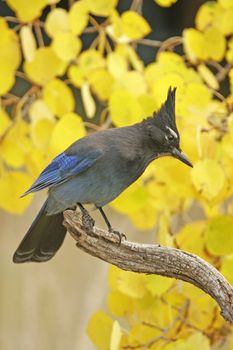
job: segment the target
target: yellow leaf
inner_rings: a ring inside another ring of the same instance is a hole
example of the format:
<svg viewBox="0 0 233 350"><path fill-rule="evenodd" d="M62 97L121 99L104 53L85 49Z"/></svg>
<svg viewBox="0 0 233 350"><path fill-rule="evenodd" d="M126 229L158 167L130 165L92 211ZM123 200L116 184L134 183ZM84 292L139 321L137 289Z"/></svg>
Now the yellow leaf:
<svg viewBox="0 0 233 350"><path fill-rule="evenodd" d="M233 4L232 0L218 0L218 3L222 6L227 9L232 8L233 8Z"/></svg>
<svg viewBox="0 0 233 350"><path fill-rule="evenodd" d="M179 232L175 237L176 242L178 245L180 249L196 254L208 261L208 257L206 253L205 255L204 238L204 230L207 224L203 221L197 221L197 222L186 224Z"/></svg>
<svg viewBox="0 0 233 350"><path fill-rule="evenodd" d="M1 137L11 124L11 120L6 111L0 107L0 137Z"/></svg>
<svg viewBox="0 0 233 350"><path fill-rule="evenodd" d="M124 11L121 17L122 21L122 29L124 34L131 39L134 40L140 39L150 33L151 29L149 25L145 19L134 11Z"/></svg>
<svg viewBox="0 0 233 350"><path fill-rule="evenodd" d="M157 4L163 7L169 7L178 1L176 0L154 0Z"/></svg>
<svg viewBox="0 0 233 350"><path fill-rule="evenodd" d="M145 283L145 276L142 274L140 274L132 272L125 271L121 271L119 275L118 282L118 290L122 293L132 298L138 299L143 297L146 295L147 291Z"/></svg>
<svg viewBox="0 0 233 350"><path fill-rule="evenodd" d="M90 48L90 49L87 50L81 53L78 59L78 62L81 70L88 76L88 75L92 70L105 67L105 61L102 55L96 50Z"/></svg>
<svg viewBox="0 0 233 350"><path fill-rule="evenodd" d="M25 210L32 200L32 196L28 196L23 198L19 198L22 193L30 186L32 182L32 178L27 174L20 172L16 171L14 172L8 172L4 174L0 178L0 207L5 210L11 213L17 214L21 214Z"/></svg>
<svg viewBox="0 0 233 350"><path fill-rule="evenodd" d="M127 72L128 66L126 59L121 55L116 52L111 52L113 53L109 53L107 57L107 67L109 71L116 80L121 79L122 76Z"/></svg>
<svg viewBox="0 0 233 350"><path fill-rule="evenodd" d="M76 35L80 35L83 31L87 25L88 23L89 16L88 15L88 4L85 2L87 1L78 1L73 4L69 12L69 25L72 32Z"/></svg>
<svg viewBox="0 0 233 350"><path fill-rule="evenodd" d="M87 4L89 11L90 12L95 15L98 16L109 16L114 8L115 8L118 2L118 0L85 0L86 5Z"/></svg>
<svg viewBox="0 0 233 350"><path fill-rule="evenodd" d="M36 83L40 85L44 85L54 78L58 75L64 74L66 66L65 62L59 59L51 47L42 47L37 50L34 57L33 61L24 63L24 70L27 75L31 79Z"/></svg>
<svg viewBox="0 0 233 350"><path fill-rule="evenodd" d="M225 215L225 216L216 217L210 220L206 229L205 234L205 238L206 246L209 252L214 255L225 255L233 253L233 238L232 229L233 221L233 217Z"/></svg>
<svg viewBox="0 0 233 350"><path fill-rule="evenodd" d="M87 333L90 338L98 350L109 350L110 343L112 331L113 323L109 316L107 316L104 312L100 311L99 311L92 315L92 316L88 324L87 331Z"/></svg>
<svg viewBox="0 0 233 350"><path fill-rule="evenodd" d="M138 181L134 183L129 187L118 197L111 203L111 206L115 208L118 211L125 214L134 213L137 211L139 211L144 207L147 202L147 196L148 196L147 192L146 187L141 184L139 179Z"/></svg>
<svg viewBox="0 0 233 350"><path fill-rule="evenodd" d="M116 126L125 126L134 124L141 121L143 116L143 111L136 97L130 94L127 90L122 89L118 89L112 92L110 97L109 104L110 115L113 122Z"/></svg>
<svg viewBox="0 0 233 350"><path fill-rule="evenodd" d="M48 146L52 132L55 122L53 121L49 118L42 117L35 120L35 121L30 124L30 133L32 141L36 147L39 147L44 148Z"/></svg>
<svg viewBox="0 0 233 350"><path fill-rule="evenodd" d="M163 350L195 350L200 349L205 350L209 350L211 349L210 344L210 342L208 338L200 332L196 331L187 339L185 340L179 339L181 340L176 340L175 342L171 342L163 348L165 349Z"/></svg>
<svg viewBox="0 0 233 350"><path fill-rule="evenodd" d="M233 256L232 255L224 257L220 270L220 271L231 285L233 285L233 277L232 273L233 269Z"/></svg>
<svg viewBox="0 0 233 350"><path fill-rule="evenodd" d="M118 291L112 291L108 296L108 301L107 301L110 312L119 317L123 317L133 312L133 304L132 299L128 296Z"/></svg>
<svg viewBox="0 0 233 350"><path fill-rule="evenodd" d="M8 5L15 11L18 18L23 22L30 22L34 20L35 18L40 17L43 9L47 4L47 0L34 0L29 4L27 0L7 0Z"/></svg>
<svg viewBox="0 0 233 350"><path fill-rule="evenodd" d="M83 71L79 66L75 65L71 65L68 70L68 76L74 86L79 88L84 84L85 80L85 75Z"/></svg>
<svg viewBox="0 0 233 350"><path fill-rule="evenodd" d="M209 1L200 6L196 15L195 21L197 29L200 30L204 30L210 26L212 26L215 21L217 14L217 13L221 12L221 7L217 2L213 1Z"/></svg>
<svg viewBox="0 0 233 350"><path fill-rule="evenodd" d="M74 96L73 96L72 92L68 86L62 81L58 79L53 79L44 87L43 92L43 99L49 108L55 115L62 116L66 113L72 112L74 110L75 104Z"/></svg>
<svg viewBox="0 0 233 350"><path fill-rule="evenodd" d="M191 29L185 29L183 33L184 45L184 49L186 53L186 54L191 62L196 63L198 58L199 59L205 60L207 59L207 55L206 44L205 42L203 33L202 33L197 30L193 28L189 28Z"/></svg>
<svg viewBox="0 0 233 350"><path fill-rule="evenodd" d="M147 92L147 88L144 76L142 73L135 71L129 71L124 74L121 79L121 85L131 94L137 96L144 94Z"/></svg>
<svg viewBox="0 0 233 350"><path fill-rule="evenodd" d="M97 95L100 100L106 100L109 98L112 91L113 79L109 72L105 69L104 68L100 69L97 69L89 73L88 80L92 89L96 95Z"/></svg>
<svg viewBox="0 0 233 350"><path fill-rule="evenodd" d="M141 107L143 111L143 115L146 116L151 116L159 107L157 103L155 98L152 95L148 94L142 94L142 95L138 97L138 102L139 102Z"/></svg>
<svg viewBox="0 0 233 350"><path fill-rule="evenodd" d="M52 121L56 120L55 119L53 114L49 109L45 102L41 99L36 99L30 106L29 111L29 115L32 122L33 122L42 118L50 119Z"/></svg>
<svg viewBox="0 0 233 350"><path fill-rule="evenodd" d="M183 33L184 41L184 48L186 53L188 57L191 62L196 63L198 59L201 60L214 59L212 60L220 61L223 59L226 47L226 41L222 33L217 29L213 27L208 27L204 33L200 32L193 28L185 29Z"/></svg>
<svg viewBox="0 0 233 350"><path fill-rule="evenodd" d="M1 29L0 51L1 52L0 57L0 69L5 69L4 66L9 71L17 69L21 61L21 54L19 40L17 34L12 30L5 27ZM0 84L2 83L2 79L1 77Z"/></svg>
<svg viewBox="0 0 233 350"><path fill-rule="evenodd" d="M224 57L226 46L226 41L222 33L217 29L213 27L209 27L211 28L207 28L204 34L204 37L206 48L208 58L211 59L218 61L221 61Z"/></svg>
<svg viewBox="0 0 233 350"><path fill-rule="evenodd" d="M60 32L67 32L69 29L69 17L68 13L65 9L59 8L53 8L48 14L46 18L45 25L45 29L48 35L52 38L53 38Z"/></svg>
<svg viewBox="0 0 233 350"><path fill-rule="evenodd" d="M218 81L215 76L212 72L206 65L202 64L201 63L198 67L198 71L204 82L206 82L207 85L213 89L217 90L219 89L219 85Z"/></svg>
<svg viewBox="0 0 233 350"><path fill-rule="evenodd" d="M7 135L3 140L0 146L1 154L2 159L6 162L7 165L14 168L18 168L24 165L25 159L25 153L24 149L20 144L17 139L13 139L11 136Z"/></svg>
<svg viewBox="0 0 233 350"><path fill-rule="evenodd" d="M81 40L75 36L75 35L70 32L58 32L54 37L54 39L52 43L52 47L58 57L66 62L68 62L75 59L81 50L82 44Z"/></svg>
<svg viewBox="0 0 233 350"><path fill-rule="evenodd" d="M35 55L36 49L36 42L31 27L27 25L26 27L26 25L22 27L20 31L20 36L22 49L25 60L29 62L33 61Z"/></svg>
<svg viewBox="0 0 233 350"><path fill-rule="evenodd" d="M227 61L230 63L232 63L233 61L233 39L230 39L228 42L228 50L226 54Z"/></svg>
<svg viewBox="0 0 233 350"><path fill-rule="evenodd" d="M63 151L70 145L77 140L82 137L86 135L86 133L82 120L80 116L74 113L67 113L59 120L53 129L52 134L50 140L50 149L51 151L53 156L54 156Z"/></svg>
<svg viewBox="0 0 233 350"><path fill-rule="evenodd" d="M169 290L172 286L174 284L174 280L173 279L157 275L151 275L145 277L145 281L146 287L150 292L153 296L159 296L163 294Z"/></svg>
<svg viewBox="0 0 233 350"><path fill-rule="evenodd" d="M81 94L84 107L86 114L88 118L93 118L95 114L96 110L96 107L95 102L92 96L90 91L90 87L89 83L84 83L81 87Z"/></svg>
<svg viewBox="0 0 233 350"><path fill-rule="evenodd" d="M3 95L4 95L11 89L15 82L15 73L12 69L7 63L0 65L0 96Z"/></svg>
<svg viewBox="0 0 233 350"><path fill-rule="evenodd" d="M193 168L191 172L192 181L196 189L204 198L208 200L212 200L217 197L221 190L223 189L225 181L225 175L221 167L215 160L209 159L204 159L206 160L201 160L195 163Z"/></svg>
<svg viewBox="0 0 233 350"><path fill-rule="evenodd" d="M120 325L118 322L119 321L114 321L112 327L112 331L110 341L110 350L120 350L120 346L122 335L122 333Z"/></svg>

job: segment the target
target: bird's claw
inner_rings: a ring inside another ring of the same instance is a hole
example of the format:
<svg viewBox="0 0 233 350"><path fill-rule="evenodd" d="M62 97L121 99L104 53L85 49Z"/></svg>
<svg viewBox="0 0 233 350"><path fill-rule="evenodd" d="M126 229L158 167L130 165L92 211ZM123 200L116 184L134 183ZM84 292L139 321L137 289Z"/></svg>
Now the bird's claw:
<svg viewBox="0 0 233 350"><path fill-rule="evenodd" d="M119 239L118 245L120 245L122 241L122 239L127 240L126 235L123 233L118 232L120 231L115 230L112 228L109 229L109 233L111 233L117 235Z"/></svg>

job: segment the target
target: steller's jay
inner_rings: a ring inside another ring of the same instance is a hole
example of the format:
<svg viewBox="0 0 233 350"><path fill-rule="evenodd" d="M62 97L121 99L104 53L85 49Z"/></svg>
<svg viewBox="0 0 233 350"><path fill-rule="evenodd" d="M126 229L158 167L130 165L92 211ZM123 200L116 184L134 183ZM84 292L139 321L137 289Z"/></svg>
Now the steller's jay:
<svg viewBox="0 0 233 350"><path fill-rule="evenodd" d="M110 202L131 184L139 178L151 161L162 156L173 156L188 165L193 166L180 148L180 139L175 120L175 90L170 88L165 102L159 112L137 124L128 127L112 128L89 135L77 141L52 161L42 172L34 183L22 196L38 191L48 187L48 197L15 253L13 259L14 263L20 263L32 261L41 262L51 259L63 243L67 229L62 225L63 219L63 211L78 204L83 211L83 204L94 204L100 211L110 231L114 232L102 208L106 204Z"/></svg>

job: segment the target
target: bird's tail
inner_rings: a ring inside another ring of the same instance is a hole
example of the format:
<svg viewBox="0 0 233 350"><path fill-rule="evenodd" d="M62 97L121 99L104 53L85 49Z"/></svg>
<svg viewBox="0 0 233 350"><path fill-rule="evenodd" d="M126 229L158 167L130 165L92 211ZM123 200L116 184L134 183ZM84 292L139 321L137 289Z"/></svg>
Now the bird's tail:
<svg viewBox="0 0 233 350"><path fill-rule="evenodd" d="M14 263L35 262L43 262L48 260L52 258L55 254L62 244L66 234L66 228L62 225L63 219L63 213L58 214L50 216L46 215L45 209L47 204L47 200L42 207L22 241L14 254L13 259Z"/></svg>

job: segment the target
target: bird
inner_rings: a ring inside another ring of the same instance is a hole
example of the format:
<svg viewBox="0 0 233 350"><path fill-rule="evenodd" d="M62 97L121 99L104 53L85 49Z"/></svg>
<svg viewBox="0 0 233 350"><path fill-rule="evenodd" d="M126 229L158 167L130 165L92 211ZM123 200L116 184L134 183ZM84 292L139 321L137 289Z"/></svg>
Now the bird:
<svg viewBox="0 0 233 350"><path fill-rule="evenodd" d="M176 125L175 102L176 88L170 87L165 101L160 108L158 112L154 112L152 116L146 118L140 122L130 126L111 128L88 135L76 141L63 152L54 158L50 164L44 169L32 185L22 196L48 188L48 197L13 256L13 263L36 262L44 262L50 260L62 245L67 231L63 225L63 212L78 205L83 212L85 204L93 204L100 212L107 225L109 233L114 231L102 207L116 198L123 191L140 177L151 162L160 157L171 155L192 168L192 163L180 149L180 136Z"/></svg>

